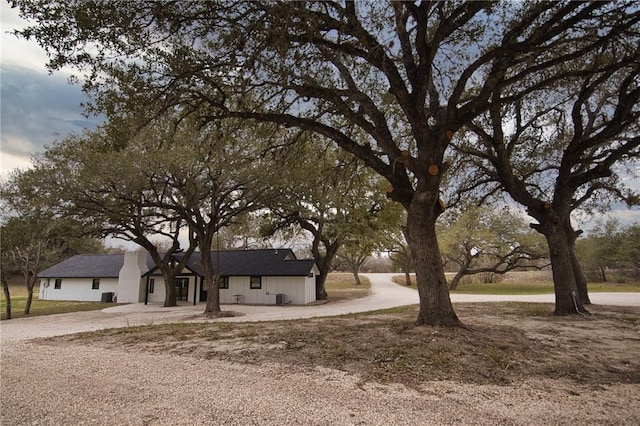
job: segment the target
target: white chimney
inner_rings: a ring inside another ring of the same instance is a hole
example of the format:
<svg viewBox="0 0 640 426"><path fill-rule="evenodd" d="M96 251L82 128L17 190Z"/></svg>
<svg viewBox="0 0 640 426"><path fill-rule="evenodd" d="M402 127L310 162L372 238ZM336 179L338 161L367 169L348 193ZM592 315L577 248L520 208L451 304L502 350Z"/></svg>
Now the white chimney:
<svg viewBox="0 0 640 426"><path fill-rule="evenodd" d="M144 301L146 279L142 279L142 275L149 270L146 261L148 256L146 252L126 252L124 256L124 263L119 273L117 300L118 303L138 303Z"/></svg>

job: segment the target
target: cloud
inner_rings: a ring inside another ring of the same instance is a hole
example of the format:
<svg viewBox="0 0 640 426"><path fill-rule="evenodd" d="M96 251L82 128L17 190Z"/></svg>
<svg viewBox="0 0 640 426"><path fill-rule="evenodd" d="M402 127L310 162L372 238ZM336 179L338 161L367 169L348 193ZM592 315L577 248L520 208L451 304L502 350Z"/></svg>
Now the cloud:
<svg viewBox="0 0 640 426"><path fill-rule="evenodd" d="M51 75L26 68L10 66L3 63L0 72L1 85L0 89L1 133L1 151L5 160L2 164L2 172L18 167L26 161L34 154L42 151L45 146L72 133L81 133L83 129L94 129L102 120L96 117L84 118L81 104L86 98L79 86L69 85L65 77L58 75Z"/></svg>
<svg viewBox="0 0 640 426"><path fill-rule="evenodd" d="M12 8L5 2L0 2L2 31L0 31L0 44L2 60L0 67L0 153L2 157L0 164L0 174L4 175L12 169L29 165L31 156L42 151L45 146L72 133L81 133L84 128L93 129L102 120L94 117L88 119L84 117L81 105L86 99L79 86L73 86L67 83L68 72L63 71L50 75L46 69L47 57L45 52L35 41L20 39L9 33L13 30L25 28L30 23L18 17L18 9Z"/></svg>
<svg viewBox="0 0 640 426"><path fill-rule="evenodd" d="M25 40L17 37L10 33L14 30L18 30L23 29L29 25L29 22L19 17L18 8L11 8L7 1L2 1L0 5L1 15L0 15L2 30L0 33L0 41L2 56L2 62L3 66L17 66L41 71L45 73L45 66L48 60L45 50L32 40Z"/></svg>

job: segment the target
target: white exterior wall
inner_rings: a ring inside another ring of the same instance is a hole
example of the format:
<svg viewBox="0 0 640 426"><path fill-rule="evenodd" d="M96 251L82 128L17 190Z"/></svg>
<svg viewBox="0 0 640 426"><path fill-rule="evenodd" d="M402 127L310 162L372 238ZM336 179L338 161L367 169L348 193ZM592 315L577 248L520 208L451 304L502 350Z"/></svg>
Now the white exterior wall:
<svg viewBox="0 0 640 426"><path fill-rule="evenodd" d="M312 270L312 277L305 277L305 304L310 303L316 301L316 277L319 273L319 270L314 263Z"/></svg>
<svg viewBox="0 0 640 426"><path fill-rule="evenodd" d="M220 289L220 302L223 304L230 304L235 303L235 295L240 295L239 303L275 305L276 301L276 295L281 293L286 295L286 302L294 304L306 304L315 301L315 272L314 277L290 276L262 276L262 289L250 289L250 277L229 277L229 289Z"/></svg>
<svg viewBox="0 0 640 426"><path fill-rule="evenodd" d="M166 291L165 284L164 280L162 276L153 276L150 278L155 280L154 287L154 292L148 294L148 303L164 303L165 299ZM194 292L194 288L197 290L196 295L196 301L199 296L199 283L197 288L196 285L199 281L199 277L189 276L188 293L188 297L187 301L193 304ZM143 288L143 293L146 288L146 278L145 276ZM143 294L142 301L144 301L144 292ZM186 303L183 300L182 303Z"/></svg>
<svg viewBox="0 0 640 426"><path fill-rule="evenodd" d="M62 278L60 290L54 288L55 279L41 279L39 297L42 300L58 300L81 301L96 301L100 302L102 298L102 293L109 292L117 293L118 287L118 278L100 278L99 289L92 289L93 278Z"/></svg>
<svg viewBox="0 0 640 426"><path fill-rule="evenodd" d="M126 252L124 258L124 263L119 273L119 282L117 290L117 303L136 303L144 301L145 286L146 280L140 277L147 271L146 261L147 257L147 252Z"/></svg>

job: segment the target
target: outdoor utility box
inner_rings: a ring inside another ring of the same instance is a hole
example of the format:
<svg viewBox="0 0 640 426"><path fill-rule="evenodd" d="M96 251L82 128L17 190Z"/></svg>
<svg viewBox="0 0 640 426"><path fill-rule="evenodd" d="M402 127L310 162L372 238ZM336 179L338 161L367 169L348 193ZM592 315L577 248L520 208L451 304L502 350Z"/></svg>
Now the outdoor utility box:
<svg viewBox="0 0 640 426"><path fill-rule="evenodd" d="M101 303L111 303L113 302L114 292L105 292L101 294Z"/></svg>
<svg viewBox="0 0 640 426"><path fill-rule="evenodd" d="M282 306L286 304L286 295L281 293L280 294L276 294L276 305L278 305Z"/></svg>

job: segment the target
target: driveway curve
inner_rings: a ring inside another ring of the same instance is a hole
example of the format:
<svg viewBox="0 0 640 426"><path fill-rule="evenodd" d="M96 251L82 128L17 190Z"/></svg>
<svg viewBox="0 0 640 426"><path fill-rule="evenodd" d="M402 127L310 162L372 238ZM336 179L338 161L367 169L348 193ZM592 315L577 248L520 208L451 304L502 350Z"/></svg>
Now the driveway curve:
<svg viewBox="0 0 640 426"><path fill-rule="evenodd" d="M2 342L29 340L33 338L54 336L102 329L183 321L196 322L211 320L200 315L203 309L202 305L182 305L170 308L165 308L159 305L129 304L101 310L27 318L21 318L1 322L0 333ZM371 293L366 297L352 300L307 306L274 306L224 305L223 310L239 312L240 316L221 318L214 320L228 322L250 322L284 320L343 315L417 304L419 299L416 289L398 285L392 282L392 277L398 274L365 274L371 282ZM516 301L536 303L553 303L555 297L551 294L535 295L493 295L451 294L452 303L471 303L505 301ZM640 293L593 293L589 295L593 303L624 306L640 306Z"/></svg>

